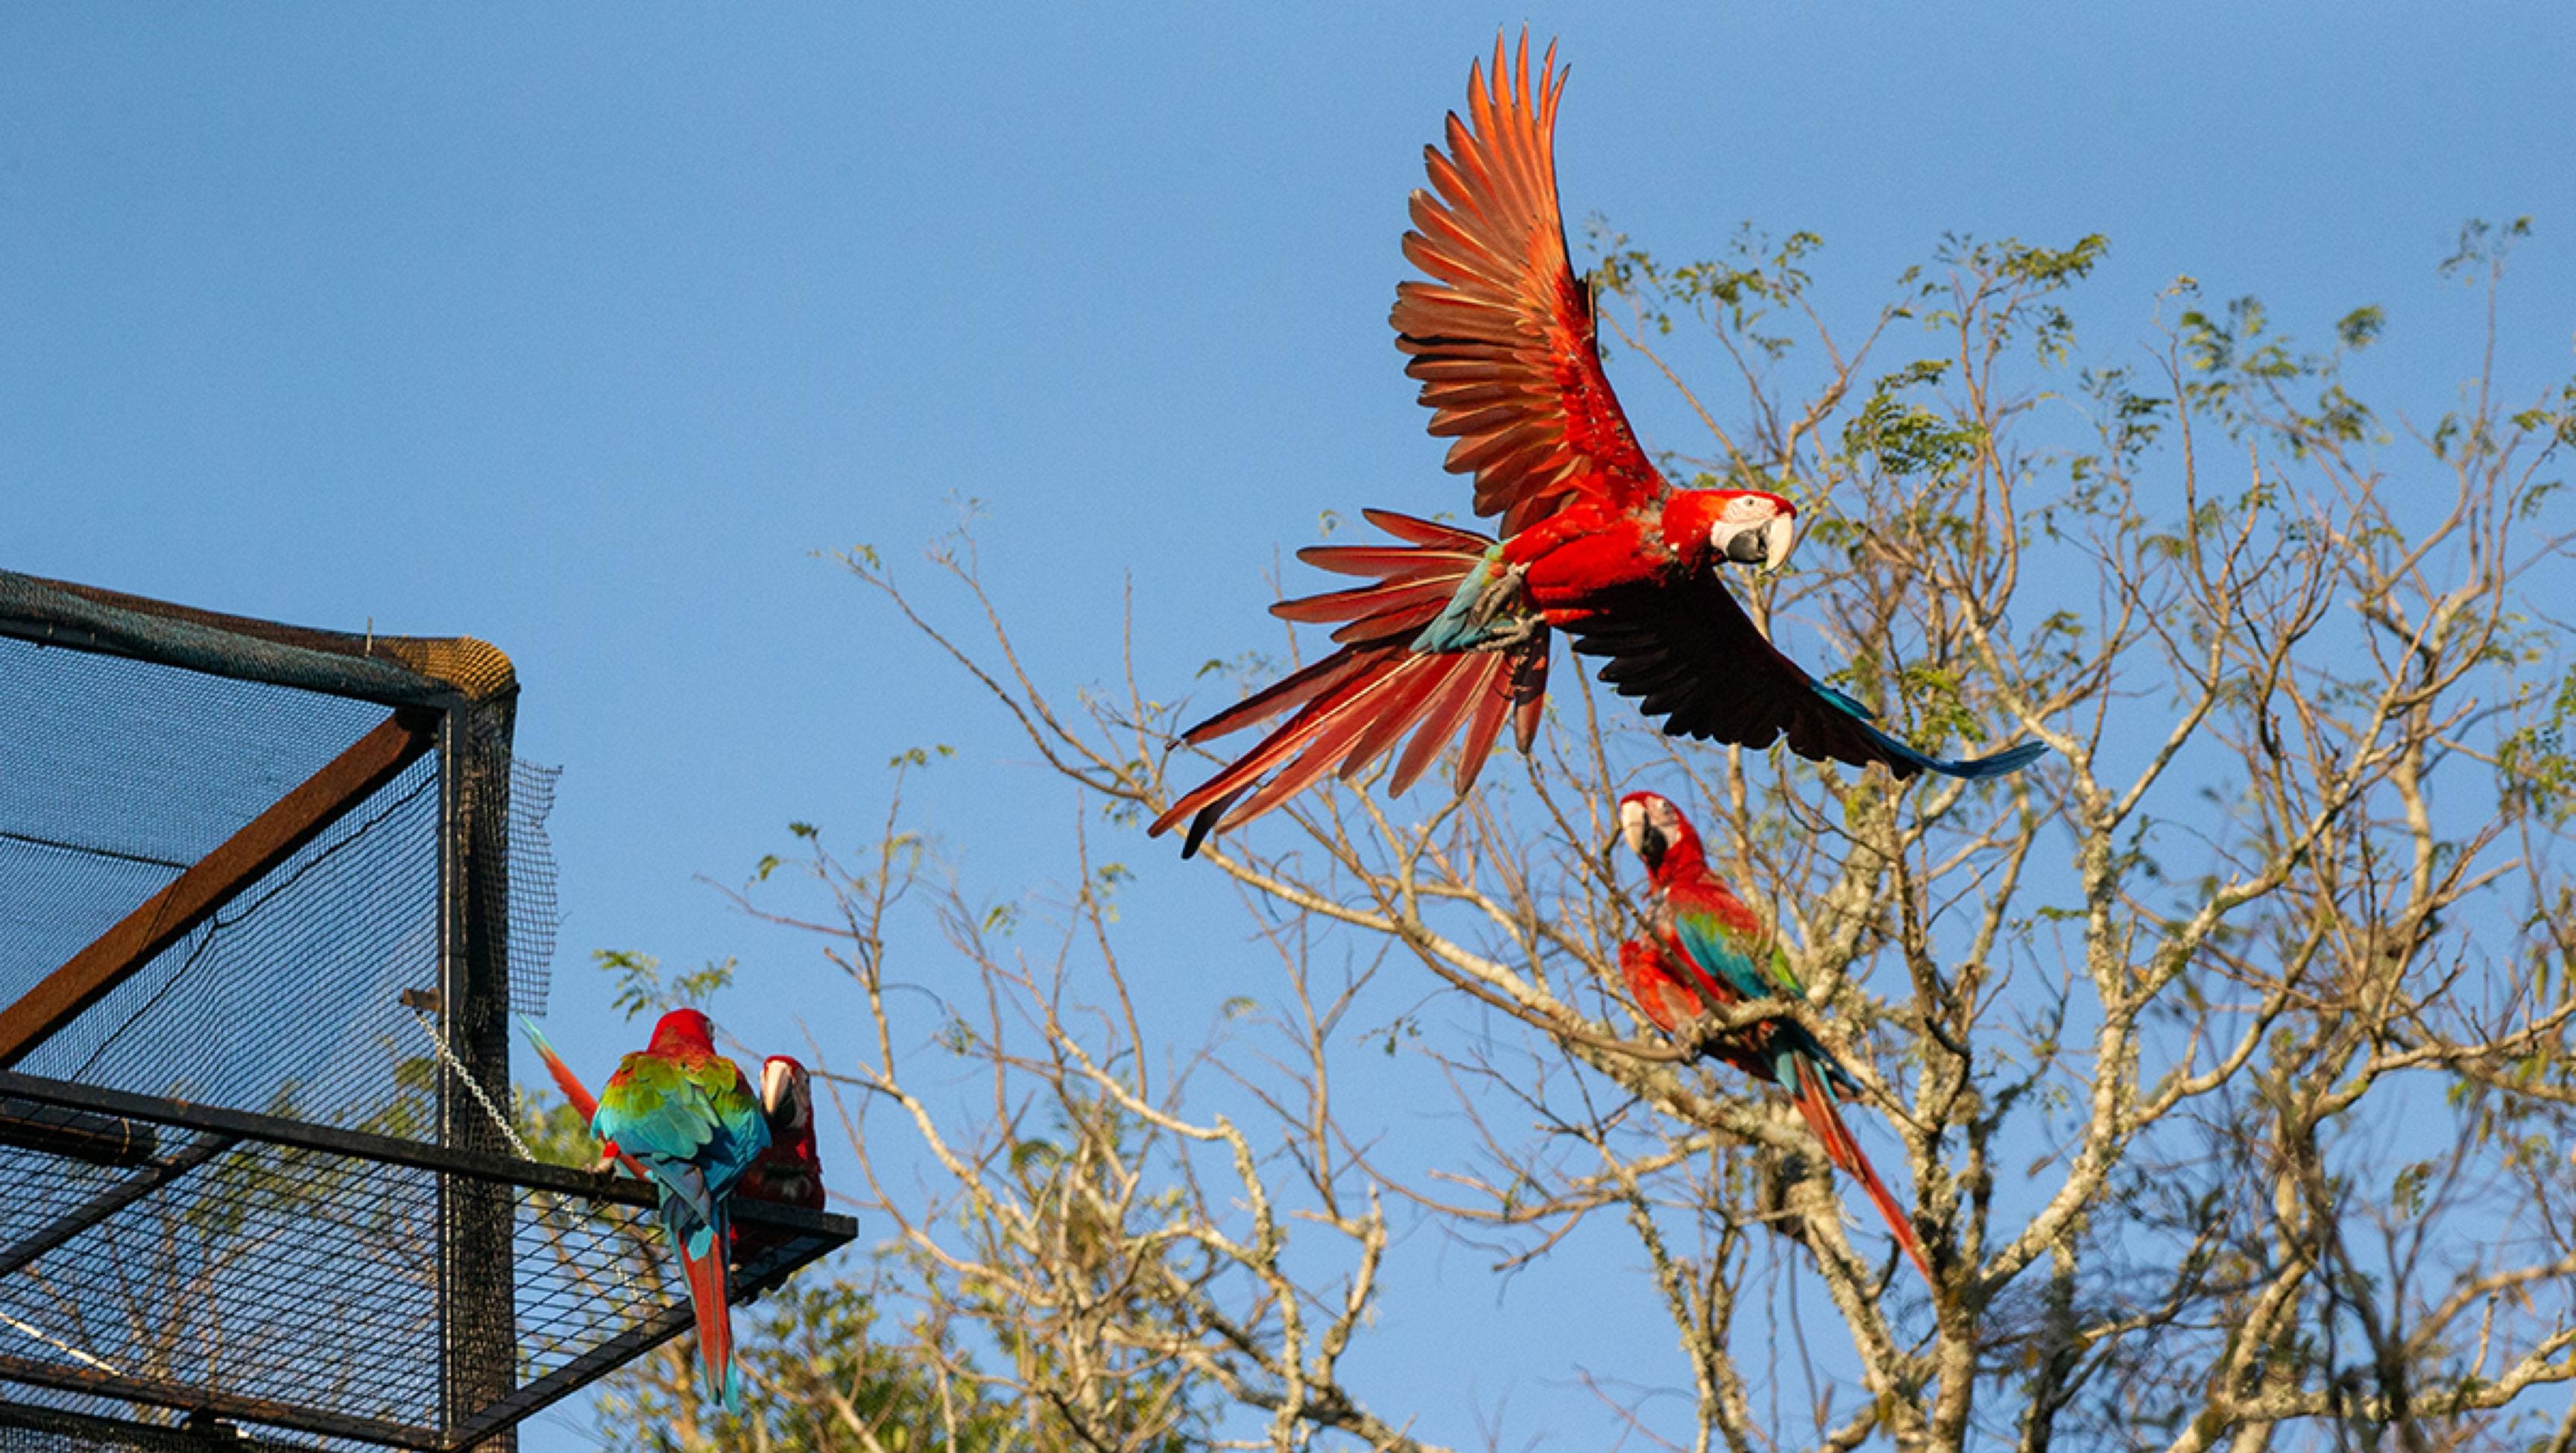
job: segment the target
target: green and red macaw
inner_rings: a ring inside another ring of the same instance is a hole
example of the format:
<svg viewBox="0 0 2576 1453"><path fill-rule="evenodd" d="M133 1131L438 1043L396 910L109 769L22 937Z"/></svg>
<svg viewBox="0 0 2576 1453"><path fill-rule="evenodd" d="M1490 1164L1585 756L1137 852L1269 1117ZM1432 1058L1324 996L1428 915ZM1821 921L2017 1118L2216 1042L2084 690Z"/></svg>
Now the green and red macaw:
<svg viewBox="0 0 2576 1453"><path fill-rule="evenodd" d="M1648 871L1653 905L1653 937L1623 944L1619 961L1634 1003L1660 1030L1676 1035L1715 1007L1803 993L1796 981L1773 957L1769 936L1752 910L1708 867L1695 829L1670 801L1649 791L1623 796L1619 806L1622 835ZM1830 1161L1859 1182L1928 1284L1933 1272L1911 1223L1877 1174L1839 1114L1838 1099L1859 1092L1857 1083L1813 1034L1792 1020L1767 1020L1711 1042L1711 1055L1788 1091Z"/></svg>
<svg viewBox="0 0 2576 1453"><path fill-rule="evenodd" d="M810 1074L797 1059L775 1054L764 1061L759 1100L770 1131L770 1143L747 1171L738 1189L747 1198L821 1210L826 1200L819 1159Z"/></svg>
<svg viewBox="0 0 2576 1453"><path fill-rule="evenodd" d="M1362 512L1396 543L1304 549L1301 560L1372 583L1274 606L1289 621L1335 624L1336 652L1186 731L1182 740L1199 744L1290 712L1293 716L1238 760L1177 800L1149 831L1188 822L1185 856L1215 830L1242 825L1328 774L1355 777L1411 736L1388 781L1391 794L1407 789L1463 729L1453 784L1469 788L1508 720L1524 753L1538 728L1554 629L1567 631L1575 652L1607 658L1598 675L1672 734L1760 748L1782 738L1802 757L1974 778L2010 773L2044 751L2037 742L1969 762L1937 760L1879 730L1861 703L1818 682L1770 643L1718 575L1725 563L1779 570L1793 546L1796 507L1768 490L1675 488L1647 459L1602 369L1590 291L1572 270L1557 195L1551 144L1565 77L1549 49L1534 90L1525 35L1514 60L1498 38L1491 74L1472 69L1466 119L1449 114L1446 150L1425 149L1431 190L1414 192L1404 254L1429 277L1401 282L1391 320L1437 437L1454 438L1445 467L1473 477L1476 514L1499 517L1499 538L1378 509Z"/></svg>
<svg viewBox="0 0 2576 1453"><path fill-rule="evenodd" d="M733 1358L728 1261L731 1254L730 1201L737 1184L771 1142L771 1131L760 1101L736 1064L715 1051L710 1021L698 1010L682 1008L662 1016L646 1049L625 1056L602 1090L590 1129L603 1146L602 1168L621 1155L639 1162L656 1188L661 1218L686 1271L709 1397L731 1411L741 1407L741 1383Z"/></svg>

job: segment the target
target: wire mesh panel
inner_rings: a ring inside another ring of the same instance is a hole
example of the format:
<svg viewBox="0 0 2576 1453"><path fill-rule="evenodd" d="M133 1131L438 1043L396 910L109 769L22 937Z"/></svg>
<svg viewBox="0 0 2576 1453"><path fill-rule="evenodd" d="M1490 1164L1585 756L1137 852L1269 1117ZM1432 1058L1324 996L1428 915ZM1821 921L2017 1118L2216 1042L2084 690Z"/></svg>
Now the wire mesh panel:
<svg viewBox="0 0 2576 1453"><path fill-rule="evenodd" d="M204 1411L325 1446L379 1444L435 1450L469 1446L687 1327L686 1293L641 1186L545 1165L480 1157L397 1139L0 1073L0 1332L0 1375L27 1385L35 1407L86 1413L106 1401ZM505 1308L515 1372L509 1387L461 1408L441 1381L441 1345L457 1338L454 1303L442 1304L441 1198L460 1184L491 1190L505 1208L516 1285ZM743 1292L754 1293L851 1238L848 1219L750 1202L740 1207Z"/></svg>
<svg viewBox="0 0 2576 1453"><path fill-rule="evenodd" d="M142 1453L316 1453L317 1444L272 1437L250 1437L237 1427L203 1416L166 1427L142 1425L55 1408L0 1404L0 1453L86 1453L103 1448L138 1450Z"/></svg>
<svg viewBox="0 0 2576 1453"><path fill-rule="evenodd" d="M214 1446L236 1424L284 1447L506 1447L516 1420L684 1328L690 1320L638 1187L512 1159L500 1108L508 1103L508 1009L542 1012L556 888L543 828L554 779L511 755L516 679L505 657L476 641L340 635L230 618L0 572L0 1449ZM746 1291L850 1239L849 1222L780 1211L794 1223L737 1273Z"/></svg>
<svg viewBox="0 0 2576 1453"><path fill-rule="evenodd" d="M403 989L436 989L440 956L441 762L427 754L342 811L292 854L236 889L200 923L120 976L101 996L14 1059L17 1067L53 1077L403 1133L434 1133L416 1101L427 1042L400 1003ZM386 720L384 706L0 637L0 944L0 1005L18 1000Z"/></svg>

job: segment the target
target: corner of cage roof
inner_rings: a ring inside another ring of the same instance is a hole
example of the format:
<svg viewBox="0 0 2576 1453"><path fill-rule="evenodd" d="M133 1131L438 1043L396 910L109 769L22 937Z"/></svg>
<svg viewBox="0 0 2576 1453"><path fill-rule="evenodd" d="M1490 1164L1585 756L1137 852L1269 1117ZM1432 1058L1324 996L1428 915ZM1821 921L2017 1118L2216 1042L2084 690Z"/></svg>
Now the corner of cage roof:
<svg viewBox="0 0 2576 1453"><path fill-rule="evenodd" d="M415 671L449 685L473 701L489 701L514 691L518 685L514 667L508 656L496 646L474 637L387 640L379 637L377 648Z"/></svg>

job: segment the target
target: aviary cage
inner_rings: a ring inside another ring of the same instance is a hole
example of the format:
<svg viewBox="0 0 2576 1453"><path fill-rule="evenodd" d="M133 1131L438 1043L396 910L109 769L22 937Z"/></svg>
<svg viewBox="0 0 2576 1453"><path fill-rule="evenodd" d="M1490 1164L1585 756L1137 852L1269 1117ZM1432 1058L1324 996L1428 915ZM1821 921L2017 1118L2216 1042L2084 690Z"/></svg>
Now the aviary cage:
<svg viewBox="0 0 2576 1453"><path fill-rule="evenodd" d="M554 881L541 836L549 779L512 761L516 676L502 652L474 640L401 638L284 628L0 571L0 1453L228 1447L508 1447L518 1421L688 1328L689 1311L641 1187L519 1157L506 1130L509 1011L542 1011ZM849 1218L749 1203L736 1213L752 1251L735 1284L749 1298L854 1237Z"/></svg>

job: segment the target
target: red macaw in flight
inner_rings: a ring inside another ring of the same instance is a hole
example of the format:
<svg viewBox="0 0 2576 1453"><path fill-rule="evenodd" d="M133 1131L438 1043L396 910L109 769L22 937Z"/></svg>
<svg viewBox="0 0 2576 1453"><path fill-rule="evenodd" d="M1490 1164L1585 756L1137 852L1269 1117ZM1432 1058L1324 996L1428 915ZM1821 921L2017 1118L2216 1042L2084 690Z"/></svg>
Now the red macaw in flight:
<svg viewBox="0 0 2576 1453"><path fill-rule="evenodd" d="M1454 438L1445 467L1473 476L1476 514L1500 517L1499 539L1378 509L1362 513L1397 543L1303 549L1301 560L1373 583L1273 606L1288 621L1337 624L1334 653L1186 731L1195 745L1293 711L1290 721L1167 810L1148 830L1157 835L1186 820L1185 857L1214 830L1242 825L1329 773L1352 779L1412 734L1387 783L1392 795L1412 785L1463 726L1454 787L1469 788L1509 719L1524 753L1533 741L1545 692L1552 629L1566 630L1577 653L1607 657L1599 676L1673 734L1761 748L1783 737L1803 757L1976 779L2011 772L2046 750L2038 742L1972 761L1939 761L1880 731L1861 703L1815 680L1768 641L1717 575L1725 562L1779 570L1793 546L1796 507L1774 492L1675 488L1646 458L1602 369L1590 292L1571 268L1555 185L1552 135L1565 77L1549 49L1534 90L1525 35L1512 66L1499 37L1490 75L1471 69L1467 119L1449 114L1446 151L1425 149L1431 191L1414 191L1404 254L1430 277L1400 283L1391 319L1436 436Z"/></svg>
<svg viewBox="0 0 2576 1453"><path fill-rule="evenodd" d="M702 1012L684 1007L661 1017L646 1050L626 1055L603 1089L590 1125L606 1156L627 1155L640 1162L657 1189L661 1218L686 1270L709 1397L731 1411L741 1407L741 1379L733 1357L728 1260L732 1248L729 1207L736 1185L770 1142L770 1130L758 1099L736 1065L713 1049L711 1024Z"/></svg>
<svg viewBox="0 0 2576 1453"><path fill-rule="evenodd" d="M1673 804L1657 794L1637 791L1620 800L1622 836L1648 870L1654 906L1654 937L1623 944L1619 961L1632 998L1650 1022L1674 1035L1715 1007L1800 993L1799 985L1771 959L1769 939L1756 916L1707 865L1696 832ZM1831 1162L1858 1181L1929 1285L1934 1274L1912 1225L1838 1114L1837 1099L1860 1088L1828 1050L1800 1024L1784 1019L1764 1022L1712 1043L1711 1055L1788 1091Z"/></svg>

